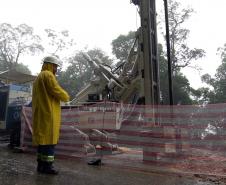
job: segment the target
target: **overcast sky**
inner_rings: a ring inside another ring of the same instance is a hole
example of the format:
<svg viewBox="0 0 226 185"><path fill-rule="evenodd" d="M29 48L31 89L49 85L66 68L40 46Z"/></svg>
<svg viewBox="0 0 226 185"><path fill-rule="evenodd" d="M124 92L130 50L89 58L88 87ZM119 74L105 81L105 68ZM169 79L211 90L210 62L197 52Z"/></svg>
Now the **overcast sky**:
<svg viewBox="0 0 226 185"><path fill-rule="evenodd" d="M46 28L50 28L57 31L68 30L77 43L76 47L78 50L88 46L89 48L98 47L105 51L110 55L111 49L111 41L121 34L126 34L131 30L136 30L139 25L139 16L134 5L130 4L130 0L45 0L9 0L1 2L0 11L0 23L9 23L16 27L19 24L24 23L34 28L35 33L40 34ZM200 85L199 75L206 73L214 74L217 67L220 63L220 58L216 54L217 48L222 46L226 41L225 33L226 33L225 19L226 15L226 0L217 0L213 1L209 0L177 0L185 7L190 6L196 11L189 20L187 25L190 30L189 46L204 49L207 56L199 62L203 70L200 74L192 70L185 70L190 82L193 87L199 87ZM22 61L29 67L33 74L40 72L40 57L31 57ZM156 0L158 12L163 6L163 0Z"/></svg>

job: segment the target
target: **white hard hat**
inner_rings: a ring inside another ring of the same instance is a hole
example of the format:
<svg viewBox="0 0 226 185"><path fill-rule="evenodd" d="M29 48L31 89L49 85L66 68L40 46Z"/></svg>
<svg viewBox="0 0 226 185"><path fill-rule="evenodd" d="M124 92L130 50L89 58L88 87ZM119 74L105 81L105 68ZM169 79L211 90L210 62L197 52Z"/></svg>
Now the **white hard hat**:
<svg viewBox="0 0 226 185"><path fill-rule="evenodd" d="M59 61L56 57L52 56L48 56L43 58L43 63L50 63L58 65L57 66L61 65L59 63Z"/></svg>

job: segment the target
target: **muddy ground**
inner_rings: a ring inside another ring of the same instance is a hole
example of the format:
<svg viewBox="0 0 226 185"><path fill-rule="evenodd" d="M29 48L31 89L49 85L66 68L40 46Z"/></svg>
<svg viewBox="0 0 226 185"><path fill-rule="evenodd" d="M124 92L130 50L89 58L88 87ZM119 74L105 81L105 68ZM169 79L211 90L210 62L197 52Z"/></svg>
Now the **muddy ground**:
<svg viewBox="0 0 226 185"><path fill-rule="evenodd" d="M55 167L60 170L60 174L57 176L38 174L36 171L36 157L34 154L20 153L16 153L15 150L8 149L7 144L3 143L5 144L0 144L0 184L3 185L72 185L221 185L226 184L226 178L213 176L208 176L197 174L190 175L180 174L152 172L140 172L128 169L121 169L107 165L97 166L91 166L87 165L87 161L82 160L70 159L56 159Z"/></svg>

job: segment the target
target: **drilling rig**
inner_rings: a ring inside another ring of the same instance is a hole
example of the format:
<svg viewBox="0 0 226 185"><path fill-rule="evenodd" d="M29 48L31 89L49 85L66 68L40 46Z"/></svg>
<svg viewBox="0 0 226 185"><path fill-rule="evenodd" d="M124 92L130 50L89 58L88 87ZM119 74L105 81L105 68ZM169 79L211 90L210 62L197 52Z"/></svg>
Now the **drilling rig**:
<svg viewBox="0 0 226 185"><path fill-rule="evenodd" d="M130 2L137 6L138 6L141 22L141 26L136 32L133 45L129 53L127 60L116 69L110 69L103 64L104 63L97 58L90 58L88 55L84 54L84 56L89 63L94 72L95 76L87 86L78 93L72 103L76 105L91 102L100 101L104 99L109 101L126 103L131 104L158 105L160 100L159 81L159 70L157 44L156 17L156 9L155 0L133 0Z"/></svg>
<svg viewBox="0 0 226 185"><path fill-rule="evenodd" d="M76 106L93 104L103 101L117 102L129 105L145 105L154 106L150 109L154 112L160 101L159 74L158 53L157 46L156 7L155 0L132 0L131 3L138 7L138 9L140 16L140 27L136 32L133 44L128 55L127 60L115 69L111 69L103 64L101 60L97 58L92 58L88 55L84 53L84 57L88 62L94 73L94 75L89 84L78 93L75 98L71 101L71 105L76 105ZM108 145L109 148L113 148L109 142L108 144L108 136L101 126L102 124L89 126L95 128L90 132L82 135L87 134L85 138L90 137L90 133L92 132L97 137L106 138L106 142L102 140L102 145ZM116 120L115 127L109 128L121 130L123 126L123 120ZM155 123L159 122L154 118L150 118L149 122ZM83 130L84 125L80 124L77 128ZM86 122L90 122L86 116ZM131 113L133 108L132 106Z"/></svg>

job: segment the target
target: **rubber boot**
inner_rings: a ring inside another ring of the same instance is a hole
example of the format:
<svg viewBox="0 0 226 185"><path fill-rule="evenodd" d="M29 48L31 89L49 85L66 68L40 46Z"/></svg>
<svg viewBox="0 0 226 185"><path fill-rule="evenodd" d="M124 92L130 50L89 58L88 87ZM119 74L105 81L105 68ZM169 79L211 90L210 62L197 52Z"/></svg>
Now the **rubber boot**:
<svg viewBox="0 0 226 185"><path fill-rule="evenodd" d="M97 158L99 159L94 159L88 162L88 165L92 165L99 166L102 164L101 161L101 159Z"/></svg>
<svg viewBox="0 0 226 185"><path fill-rule="evenodd" d="M38 163L37 168L37 172L40 172L40 174L43 170L44 165L43 160L42 162L39 158L37 161Z"/></svg>
<svg viewBox="0 0 226 185"><path fill-rule="evenodd" d="M41 169L41 173L48 174L57 175L59 173L55 168L54 170L53 162L44 162L44 165L42 171Z"/></svg>

